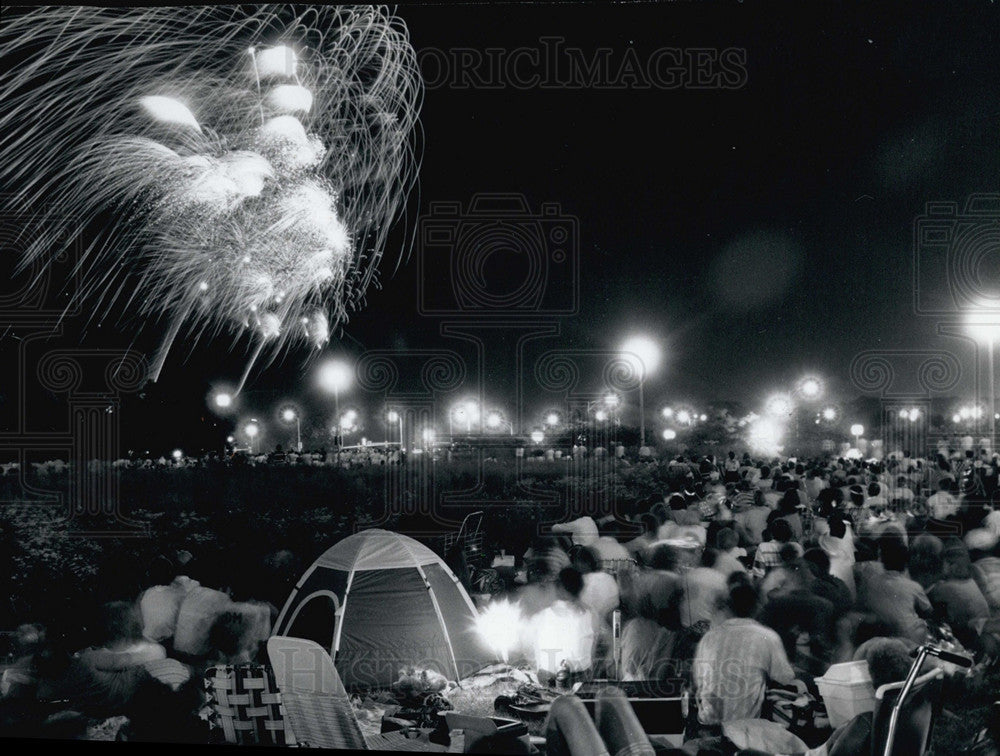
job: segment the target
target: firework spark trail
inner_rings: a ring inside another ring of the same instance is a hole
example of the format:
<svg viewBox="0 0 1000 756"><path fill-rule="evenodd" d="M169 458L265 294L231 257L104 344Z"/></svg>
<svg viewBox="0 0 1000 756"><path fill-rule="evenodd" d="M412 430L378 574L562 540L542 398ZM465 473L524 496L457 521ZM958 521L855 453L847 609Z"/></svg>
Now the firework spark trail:
<svg viewBox="0 0 1000 756"><path fill-rule="evenodd" d="M175 338L215 338L225 332L249 335L251 357L243 380L260 354L275 355L300 343L320 346L360 303L376 272L394 223L403 217L416 174L415 140L422 87L405 25L383 8L271 6L241 7L208 6L134 9L48 7L4 12L0 28L0 183L15 210L54 206L62 219L26 234L24 266L53 259L75 238L87 239L78 268L83 283L78 295L99 322L113 313L137 315L141 322L165 321L165 336L154 362L155 379Z"/></svg>

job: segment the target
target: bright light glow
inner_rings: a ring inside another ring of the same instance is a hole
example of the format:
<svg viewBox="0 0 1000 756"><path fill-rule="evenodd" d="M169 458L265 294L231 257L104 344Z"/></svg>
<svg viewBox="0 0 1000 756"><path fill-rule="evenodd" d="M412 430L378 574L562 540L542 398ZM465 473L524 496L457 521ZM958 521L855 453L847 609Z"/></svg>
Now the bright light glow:
<svg viewBox="0 0 1000 756"><path fill-rule="evenodd" d="M850 448L845 454L846 459L861 459L863 455L859 449L855 448Z"/></svg>
<svg viewBox="0 0 1000 756"><path fill-rule="evenodd" d="M175 449L172 453L172 457L176 460L180 460L183 456L183 451L180 449Z"/></svg>
<svg viewBox="0 0 1000 756"><path fill-rule="evenodd" d="M701 414L699 419L703 422L707 420L707 415L703 413L704 414Z"/></svg>
<svg viewBox="0 0 1000 756"><path fill-rule="evenodd" d="M817 398L822 394L823 388L822 382L816 377L809 376L801 380L798 387L799 393L803 396L809 399Z"/></svg>
<svg viewBox="0 0 1000 756"><path fill-rule="evenodd" d="M149 96L140 98L139 103L149 116L158 122L163 123L189 127L200 133L201 128L195 116L187 106L173 98L162 96Z"/></svg>
<svg viewBox="0 0 1000 756"><path fill-rule="evenodd" d="M232 444L235 442L235 437L231 435L228 435L226 439L227 443Z"/></svg>
<svg viewBox="0 0 1000 756"><path fill-rule="evenodd" d="M490 602L476 618L475 626L482 639L497 653L504 663L508 662L510 653L517 645L523 622L522 615L518 604L511 602L507 599L499 599Z"/></svg>
<svg viewBox="0 0 1000 756"><path fill-rule="evenodd" d="M747 436L747 441L752 451L760 454L773 455L778 454L781 450L781 445L784 433L784 428L781 422L771 417L759 417L750 424Z"/></svg>
<svg viewBox="0 0 1000 756"><path fill-rule="evenodd" d="M960 414L955 413L952 417L953 422L957 424L958 423L960 423L961 419L962 419L960 415Z"/></svg>
<svg viewBox="0 0 1000 756"><path fill-rule="evenodd" d="M530 437L533 443L537 444L541 444L544 439L544 433L540 430L535 430L531 432Z"/></svg>
<svg viewBox="0 0 1000 756"><path fill-rule="evenodd" d="M766 401L766 411L770 414L777 417L786 417L791 414L794 408L794 404L789 396L785 394L774 394Z"/></svg>
<svg viewBox="0 0 1000 756"><path fill-rule="evenodd" d="M214 396L214 400L217 407L224 409L231 407L233 402L233 398L231 394L224 392L219 392Z"/></svg>
<svg viewBox="0 0 1000 756"><path fill-rule="evenodd" d="M660 358L660 348L651 338L644 336L633 336L626 340L622 346L622 351L626 360L633 366L641 380L658 368Z"/></svg>
<svg viewBox="0 0 1000 756"><path fill-rule="evenodd" d="M467 412L470 422L477 422L479 418L479 405L474 401L468 401L465 405L465 411Z"/></svg>
<svg viewBox="0 0 1000 756"><path fill-rule="evenodd" d="M297 72L297 55L293 49L284 45L273 46L259 50L251 48L251 52L254 56L254 62L256 73L260 78L279 77L293 78Z"/></svg>
<svg viewBox="0 0 1000 756"><path fill-rule="evenodd" d="M313 94L307 89L299 85L279 85L270 90L266 98L267 105L272 109L281 113L307 113L311 110L313 102Z"/></svg>
<svg viewBox="0 0 1000 756"><path fill-rule="evenodd" d="M597 410L595 413L595 419L600 422L606 421L608 417L608 413L604 410Z"/></svg>
<svg viewBox="0 0 1000 756"><path fill-rule="evenodd" d="M994 343L1000 340L1000 313L988 310L984 311L972 311L967 314L965 320L967 332L975 339L983 343Z"/></svg>
<svg viewBox="0 0 1000 756"><path fill-rule="evenodd" d="M289 423L294 422L297 418L297 413L293 408L289 407L282 410L281 416L284 421Z"/></svg>
<svg viewBox="0 0 1000 756"><path fill-rule="evenodd" d="M902 419L908 419L909 415L909 410L905 409L901 409L899 412L899 417Z"/></svg>
<svg viewBox="0 0 1000 756"><path fill-rule="evenodd" d="M318 385L325 391L336 394L345 389L350 385L352 378L352 370L348 364L339 360L330 360L320 365L317 374Z"/></svg>
<svg viewBox="0 0 1000 756"><path fill-rule="evenodd" d="M687 410L681 410L677 412L677 419L679 423L686 424L690 424L692 421L692 417L691 413Z"/></svg>
<svg viewBox="0 0 1000 756"><path fill-rule="evenodd" d="M604 397L604 401L607 406L613 408L618 406L620 399L615 393L609 393Z"/></svg>
<svg viewBox="0 0 1000 756"><path fill-rule="evenodd" d="M488 414L486 420L487 426L491 428L499 428L502 422L502 418L499 413L494 411Z"/></svg>
<svg viewBox="0 0 1000 756"><path fill-rule="evenodd" d="M399 413L393 410L390 410L387 415L388 421L394 423L399 421L400 417Z"/></svg>
<svg viewBox="0 0 1000 756"><path fill-rule="evenodd" d="M550 426L557 426L560 421L560 416L555 412L551 412L546 415L546 424Z"/></svg>
<svg viewBox="0 0 1000 756"><path fill-rule="evenodd" d="M836 419L837 415L836 409L832 407L826 407L822 412L823 419L828 421L832 421Z"/></svg>
<svg viewBox="0 0 1000 756"><path fill-rule="evenodd" d="M259 425L255 422L251 422L246 425L244 430L246 435L252 439L259 434Z"/></svg>
<svg viewBox="0 0 1000 756"><path fill-rule="evenodd" d="M662 434L663 438L668 441L672 441L672 440L676 439L677 434L675 430L671 429L665 429Z"/></svg>
<svg viewBox="0 0 1000 756"><path fill-rule="evenodd" d="M670 419L673 416L674 412L671 407L664 407L661 411L661 415L666 419Z"/></svg>
<svg viewBox="0 0 1000 756"><path fill-rule="evenodd" d="M422 432L422 437L425 442L433 442L435 435L435 431L431 428L425 428Z"/></svg>
<svg viewBox="0 0 1000 756"><path fill-rule="evenodd" d="M911 422L915 422L920 418L921 414L920 410L917 408L911 408L908 413L908 417Z"/></svg>
<svg viewBox="0 0 1000 756"><path fill-rule="evenodd" d="M863 425L859 424L853 424L850 429L851 434L856 437L863 435L865 430Z"/></svg>

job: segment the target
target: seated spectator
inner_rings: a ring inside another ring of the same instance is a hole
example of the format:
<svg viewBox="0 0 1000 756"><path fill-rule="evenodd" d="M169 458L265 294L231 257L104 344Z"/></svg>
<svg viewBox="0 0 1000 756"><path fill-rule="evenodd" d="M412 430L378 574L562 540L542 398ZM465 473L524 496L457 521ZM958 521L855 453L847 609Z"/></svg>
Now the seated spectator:
<svg viewBox="0 0 1000 756"><path fill-rule="evenodd" d="M974 626L975 620L986 620L991 616L988 603L972 577L971 563L968 551L963 543L956 540L954 544L949 544L942 552L943 578L927 591L927 596L935 610L936 615L948 623L958 640L966 646L973 646L979 630Z"/></svg>
<svg viewBox="0 0 1000 756"><path fill-rule="evenodd" d="M801 555L802 551L801 546L793 542L793 533L790 524L784 519L778 518L765 531L765 540L761 543L756 552L753 569L754 576L762 577L775 567L781 564L780 551L783 546L790 543L794 543Z"/></svg>
<svg viewBox="0 0 1000 756"><path fill-rule="evenodd" d="M754 550L763 540L763 536L771 510L762 492L755 489L752 493L752 500L748 507L744 501L734 512L734 521L748 548Z"/></svg>
<svg viewBox="0 0 1000 756"><path fill-rule="evenodd" d="M923 533L914 538L910 547L908 567L909 576L923 587L925 591L943 578L943 563L942 559L943 543L938 537L927 533Z"/></svg>
<svg viewBox="0 0 1000 756"><path fill-rule="evenodd" d="M718 551L718 556L714 568L720 571L727 578L734 572L740 571L745 572L746 568L738 557L746 557L746 550L739 546L739 539L736 531L730 528L722 528L716 532L715 544Z"/></svg>
<svg viewBox="0 0 1000 756"><path fill-rule="evenodd" d="M855 556L853 538L843 517L829 517L828 522L829 532L818 538L818 545L828 557L830 565L830 574L841 580L848 589L853 600L856 596L856 588L854 574Z"/></svg>
<svg viewBox="0 0 1000 756"><path fill-rule="evenodd" d="M620 596L618 584L613 576L601 570L594 550L583 547L573 550L572 565L583 575L583 588L579 596L580 603L592 612L595 626L595 632L599 632L609 620L609 614L620 605Z"/></svg>
<svg viewBox="0 0 1000 756"><path fill-rule="evenodd" d="M838 577L832 574L830 561L826 552L820 548L814 548L806 551L803 558L812 573L813 580L810 589L814 594L831 602L838 617L851 610L853 603L853 598L847 585Z"/></svg>
<svg viewBox="0 0 1000 756"><path fill-rule="evenodd" d="M728 605L733 616L710 629L698 644L694 659L693 676L699 723L707 727L706 735L720 734L722 722L760 717L767 683L771 681L784 685L792 684L794 674L778 634L751 618L757 610L757 595L753 588L745 584L738 584L729 592Z"/></svg>
<svg viewBox="0 0 1000 756"><path fill-rule="evenodd" d="M766 576L760 582L759 590L762 600L767 601L771 595L779 595L809 589L813 579L812 574L806 565L794 543L785 543L779 552L780 564L768 572Z"/></svg>
<svg viewBox="0 0 1000 756"><path fill-rule="evenodd" d="M969 549L973 578L985 597L990 608L991 615L996 616L1000 613L1000 557L997 546L998 540L991 531L984 528L971 531L966 537L966 543Z"/></svg>
<svg viewBox="0 0 1000 756"><path fill-rule="evenodd" d="M690 627L702 622L711 624L717 616L718 609L724 604L727 591L726 578L714 568L718 552L714 549L705 549L700 566L688 570L680 575L680 584L683 592L679 599L680 620L682 627Z"/></svg>
<svg viewBox="0 0 1000 756"><path fill-rule="evenodd" d="M659 522L656 516L651 511L640 515L639 521L643 530L642 534L623 545L629 556L636 559L640 559L642 554L657 540L657 531L659 526Z"/></svg>
<svg viewBox="0 0 1000 756"><path fill-rule="evenodd" d="M959 502L950 492L953 479L949 477L942 477L938 483L939 490L934 494L928 498L927 503L930 516L936 520L945 520L950 517L957 514L959 510Z"/></svg>
<svg viewBox="0 0 1000 756"><path fill-rule="evenodd" d="M568 567L560 571L555 587L557 596L554 603L537 614L532 621L534 662L540 680L553 681L561 669L565 670L571 682L582 679L593 665L593 650L594 642L593 621L590 611L581 603L580 598L584 585L582 576L576 568Z"/></svg>
<svg viewBox="0 0 1000 756"><path fill-rule="evenodd" d="M927 625L924 618L930 615L932 607L922 587L904 574L907 564L908 550L898 539L890 537L882 540L879 545L880 559L884 571L873 579L867 588L864 607L891 628L894 634L917 643L925 642L927 635Z"/></svg>

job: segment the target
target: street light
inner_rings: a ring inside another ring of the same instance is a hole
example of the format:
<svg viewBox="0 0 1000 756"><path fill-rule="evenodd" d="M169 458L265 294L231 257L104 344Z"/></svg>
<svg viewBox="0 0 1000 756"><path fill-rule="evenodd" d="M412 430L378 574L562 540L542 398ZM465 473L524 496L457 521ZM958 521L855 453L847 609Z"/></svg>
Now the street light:
<svg viewBox="0 0 1000 756"><path fill-rule="evenodd" d="M672 429L665 429L662 434L663 438L667 441L671 441L676 439L677 435L676 431Z"/></svg>
<svg viewBox="0 0 1000 756"><path fill-rule="evenodd" d="M400 450L402 448L402 417L399 412L393 410L389 410L386 416L388 423L397 423L398 425ZM388 424L387 425L387 442L389 441Z"/></svg>
<svg viewBox="0 0 1000 756"><path fill-rule="evenodd" d="M799 381L797 388L797 393L807 399L815 399L820 397L823 392L823 384L819 378L812 376L806 376Z"/></svg>
<svg viewBox="0 0 1000 756"><path fill-rule="evenodd" d="M296 424L297 437L297 451L302 452L301 431L301 425L299 413L292 407L285 407L281 412L281 417L284 422L290 424L293 422Z"/></svg>
<svg viewBox="0 0 1000 756"><path fill-rule="evenodd" d="M244 428L244 432L250 440L250 452L252 455L255 451L255 438L259 435L260 429L259 425L256 420L251 420Z"/></svg>
<svg viewBox="0 0 1000 756"><path fill-rule="evenodd" d="M661 409L661 414L665 419L669 419L673 417L674 413L674 409L668 406Z"/></svg>
<svg viewBox="0 0 1000 756"><path fill-rule="evenodd" d="M969 333L976 341L986 344L988 349L989 383L989 416L991 445L995 443L997 417L996 406L994 345L1000 336L1000 314L982 309L969 312L966 317L966 327Z"/></svg>
<svg viewBox="0 0 1000 756"><path fill-rule="evenodd" d="M863 435L865 430L863 425L859 424L853 424L850 429L851 434L855 437L855 446L858 446L860 437Z"/></svg>
<svg viewBox="0 0 1000 756"><path fill-rule="evenodd" d="M691 412L685 409L681 409L683 410L678 411L676 415L677 421L682 424L688 425L692 423L693 419Z"/></svg>
<svg viewBox="0 0 1000 756"><path fill-rule="evenodd" d="M559 425L560 421L560 417L558 413L554 412L549 412L545 418L545 423L550 427L555 427Z"/></svg>
<svg viewBox="0 0 1000 756"><path fill-rule="evenodd" d="M233 402L233 398L232 395L226 392L218 392L213 397L215 405L221 409L227 409L231 407Z"/></svg>
<svg viewBox="0 0 1000 756"><path fill-rule="evenodd" d="M533 430L530 435L531 439L534 444L539 445L543 442L544 438L544 433L540 430Z"/></svg>
<svg viewBox="0 0 1000 756"><path fill-rule="evenodd" d="M832 407L827 407L823 409L822 414L823 419L827 421L833 421L836 419L837 415L836 409Z"/></svg>
<svg viewBox="0 0 1000 756"><path fill-rule="evenodd" d="M183 451L180 449L174 449L172 453L172 458L176 461L180 461L183 456Z"/></svg>
<svg viewBox="0 0 1000 756"><path fill-rule="evenodd" d="M660 360L660 350L655 341L645 336L633 336L625 341L622 348L626 355L631 355L631 361L637 372L639 377L640 446L645 447L644 387L644 383L647 375L656 369Z"/></svg>
<svg viewBox="0 0 1000 756"><path fill-rule="evenodd" d="M351 385L353 371L350 366L341 359L331 358L321 364L317 372L317 381L321 389L334 395L335 402L334 415L339 418L340 414L339 403L339 394ZM338 462L339 460L339 448L342 444L338 429L338 435L335 440L338 447Z"/></svg>

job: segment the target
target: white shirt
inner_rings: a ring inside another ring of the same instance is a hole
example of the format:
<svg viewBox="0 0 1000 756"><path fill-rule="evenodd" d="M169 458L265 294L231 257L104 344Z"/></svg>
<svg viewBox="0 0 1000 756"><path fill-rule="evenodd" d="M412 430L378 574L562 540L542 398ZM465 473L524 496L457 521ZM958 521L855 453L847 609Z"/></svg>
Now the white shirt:
<svg viewBox="0 0 1000 756"><path fill-rule="evenodd" d="M571 672L579 672L589 669L592 665L592 653L594 638L593 622L590 612L581 609L563 600L559 600L536 615L533 620L534 630L534 642L533 646L536 668L557 673L562 662L566 662Z"/></svg>
<svg viewBox="0 0 1000 756"><path fill-rule="evenodd" d="M936 519L943 519L958 512L959 506L958 501L949 492L941 490L929 497L927 501L928 507L932 517Z"/></svg>

